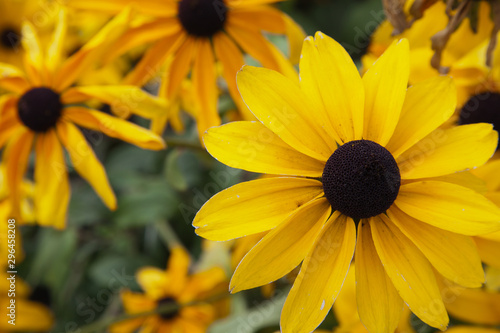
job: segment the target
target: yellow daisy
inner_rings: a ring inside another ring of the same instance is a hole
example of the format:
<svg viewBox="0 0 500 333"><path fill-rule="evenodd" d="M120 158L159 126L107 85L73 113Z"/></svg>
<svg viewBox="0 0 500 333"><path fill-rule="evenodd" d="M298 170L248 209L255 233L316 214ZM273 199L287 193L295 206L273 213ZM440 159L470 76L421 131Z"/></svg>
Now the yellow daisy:
<svg viewBox="0 0 500 333"><path fill-rule="evenodd" d="M264 37L263 32L288 35L291 59L297 62L304 35L300 27L286 15L269 5L282 0L167 0L163 1L151 0L142 1L130 0L69 0L68 5L76 8L115 13L127 4L132 4L137 11L153 17L150 21L131 29L118 40L113 52L107 55L110 59L135 47L147 43L154 43L133 71L124 79L127 83L144 84L158 72L169 57L173 57L168 82L165 86L167 99L173 99L179 89L184 78L191 74L196 98L201 110L197 117L197 122L200 138L205 130L212 126L219 125L221 121L217 109L217 87L216 82L218 75L215 64L218 60L222 65L222 76L226 81L229 92L243 114L248 119L254 119L240 99L236 85L236 73L245 63L243 53L248 54L256 59L265 67L281 71L292 77L296 76L293 68L277 48Z"/></svg>
<svg viewBox="0 0 500 333"><path fill-rule="evenodd" d="M477 31L472 31L470 19L466 18L452 35L443 52L441 65L449 70L448 74L454 78L457 88L458 105L461 106L469 97L489 89L495 85L491 79L490 70L486 65L486 56L493 26L490 16L491 8L489 2L479 2ZM384 21L372 36L372 40L366 55L362 57L363 67L367 70L383 51L395 40L406 37L410 43L410 83L415 83L439 75L439 71L431 66L431 60L434 54L431 45L431 37L445 28L448 23L448 17L446 13L446 3L438 1L425 11L423 17L414 23L411 28L396 36L392 35L393 28L388 21Z"/></svg>
<svg viewBox="0 0 500 333"><path fill-rule="evenodd" d="M209 154L229 166L250 171L284 176L257 180L236 185L214 196L200 209L193 222L198 235L209 239L222 241L271 230L245 257L234 273L230 286L232 292L256 287L277 280L302 263L300 272L288 296L281 315L282 332L311 332L320 324L334 303L355 253L358 310L362 322L370 332L393 332L398 325L404 302L423 322L444 329L449 321L435 278L433 267L442 275L465 286L478 288L484 279L481 262L471 236L500 230L500 209L483 196L457 182L453 176L456 172L484 164L495 151L498 135L489 124L472 124L444 130L437 128L454 113L456 102L454 85L449 77L438 77L407 87L409 74L409 47L406 39L393 43L362 78L347 53L337 42L321 33L305 40L300 63L300 84L270 69L246 67L237 75L238 87L244 101L260 122L236 122L209 129L203 138Z"/></svg>
<svg viewBox="0 0 500 333"><path fill-rule="evenodd" d="M189 256L184 249L176 246L172 251L166 271L151 267L142 268L137 274L137 281L145 293L139 293L126 290L121 292L121 296L126 313L131 314L142 313L155 310L160 306L168 306L177 307L177 309L168 313L144 316L121 322L110 327L111 332L121 333L134 332L139 328L141 332L184 333L204 333L209 324L219 317L222 307L203 301L227 288L227 279L223 269L215 267L192 275L188 274L190 261ZM186 305L190 303L198 303L193 305Z"/></svg>
<svg viewBox="0 0 500 333"><path fill-rule="evenodd" d="M11 280L7 279L11 276L5 273L3 268L0 274L0 315L2 319L0 322L0 333L14 332L45 332L50 330L53 325L54 321L53 315L47 307L39 303L27 300L30 291L28 286L24 283L18 275L15 279L16 283L15 308L15 326L7 322L13 318L9 316L11 310L8 308L13 298L9 297Z"/></svg>
<svg viewBox="0 0 500 333"><path fill-rule="evenodd" d="M22 178L26 171L31 150L34 148L36 158L34 174L35 186L34 203L37 222L41 225L61 228L65 227L66 214L70 192L63 147L68 151L74 169L91 184L107 206L111 209L116 208L116 199L108 181L105 171L78 126L101 132L109 136L121 139L147 149L164 149L164 141L155 134L129 122L84 107L81 103L94 98L118 108L128 108L139 114L161 113L165 105L162 101L145 93L135 86L106 86L70 87L77 79L102 53L108 44L126 28L129 14L126 10L117 17L79 51L63 62L62 49L66 27L65 11L61 11L53 42L46 51L41 47L36 31L30 23L24 24L22 44L25 50L24 71L8 64L0 63L0 86L10 92L0 97L0 148L4 147L3 160L6 166L6 182L13 205L12 216L19 217L20 187ZM90 139L98 142L100 134Z"/></svg>

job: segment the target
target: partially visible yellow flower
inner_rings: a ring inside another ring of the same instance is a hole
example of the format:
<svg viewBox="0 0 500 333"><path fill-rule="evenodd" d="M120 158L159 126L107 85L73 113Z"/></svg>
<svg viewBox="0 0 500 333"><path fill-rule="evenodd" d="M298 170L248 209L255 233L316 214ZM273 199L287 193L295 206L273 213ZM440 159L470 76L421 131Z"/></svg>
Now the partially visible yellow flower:
<svg viewBox="0 0 500 333"><path fill-rule="evenodd" d="M5 273L5 269L2 268L0 275L0 315L2 319L0 322L0 333L17 332L31 332L48 331L53 326L54 320L53 315L47 307L39 303L27 300L29 293L29 287L23 282L19 276L15 276L15 297L9 297L11 287L10 285L12 280L10 275ZM11 306L11 299L15 299L15 325L11 325L8 321L12 319L9 316L11 310L7 307Z"/></svg>
<svg viewBox="0 0 500 333"><path fill-rule="evenodd" d="M405 303L423 322L444 330L448 323L448 316L437 285L435 272L468 287L479 287L485 281L481 261L471 236L500 230L500 209L482 195L451 180L456 173L485 164L494 153L499 136L489 124L463 125L444 130L439 127L455 113L456 94L453 82L449 77L440 76L408 86L410 65L408 40L395 41L362 77L346 51L330 37L318 32L314 38L308 37L304 43L300 65L300 84L272 70L247 66L237 74L238 87L243 99L259 121L240 121L209 129L203 139L208 151L218 161L231 167L280 176L241 183L216 194L198 212L193 222L197 234L211 240L223 241L268 231L267 235L246 254L234 273L229 287L232 292L258 287L281 278L302 263L300 272L288 296L281 314L282 333L309 333L320 325L338 296L352 261L355 257L358 310L362 322L371 332L391 332L398 326Z"/></svg>
<svg viewBox="0 0 500 333"><path fill-rule="evenodd" d="M193 274L189 274L190 261L189 256L184 249L177 247L172 250L166 271L157 268L147 267L140 270L137 274L137 280L144 292L140 293L125 290L120 293L126 313L133 314L155 311L160 306L172 306L174 310L164 314L152 314L135 318L118 323L110 327L111 333L128 333L135 332L138 328L142 332L185 333L204 332L211 323L227 310L220 304L214 304L214 300L210 301L209 298L227 290L227 278L222 268L216 267Z"/></svg>
<svg viewBox="0 0 500 333"><path fill-rule="evenodd" d="M454 78L457 88L458 106L461 107L469 97L489 89L497 84L491 80L490 70L486 65L486 53L490 39L493 26L490 16L490 4L483 0L479 5L477 32L472 31L470 18L465 18L459 27L452 35L444 50L442 57L442 66L449 67L449 75ZM388 21L384 21L372 36L372 40L367 53L362 59L364 69L369 69L378 56L395 40L406 37L410 43L410 85L438 75L438 71L431 66L431 59L434 53L431 47L431 37L446 27L448 21L445 2L437 1L424 12L424 16L415 22L410 29L406 30L400 35L392 36L393 27Z"/></svg>
<svg viewBox="0 0 500 333"><path fill-rule="evenodd" d="M7 63L18 66L22 65L22 59L24 52L21 46L21 39L22 21L27 20L37 27L40 34L40 38L44 41L48 41L60 8L60 2L51 0L0 0L0 62Z"/></svg>
<svg viewBox="0 0 500 333"><path fill-rule="evenodd" d="M68 5L77 8L103 12L115 13L125 5L132 4L136 10L153 18L148 22L133 28L126 33L117 42L113 52L108 55L108 60L137 46L149 43L154 43L136 67L127 77L125 83L144 84L157 73L168 59L172 57L170 76L164 88L167 99L172 100L180 88L181 83L190 73L194 87L194 95L202 111L197 114L197 124L200 137L209 127L219 125L221 121L217 108L217 79L219 75L216 69L216 62L222 63L222 76L225 80L230 94L242 113L245 119L255 119L240 99L236 85L236 73L245 63L244 54L248 54L256 59L265 67L280 71L291 77L296 77L294 69L280 51L265 37L264 32L287 35L290 46L290 58L297 63L304 34L299 26L285 14L268 5L282 0L167 0L160 2L153 0L140 1L134 0L69 0Z"/></svg>
<svg viewBox="0 0 500 333"><path fill-rule="evenodd" d="M31 150L36 152L34 179L35 183L34 204L36 220L40 225L64 228L70 191L63 146L69 154L73 166L80 175L87 180L110 209L116 209L116 198L110 186L104 169L78 126L101 132L109 136L121 139L147 149L161 149L165 147L163 140L152 132L131 123L85 107L82 103L94 98L115 108L124 108L137 114L149 117L164 111L165 105L161 99L152 96L133 86L72 86L82 73L100 57L110 43L120 35L127 26L129 11L121 13L74 55L65 60L63 49L67 24L65 12L61 11L51 44L46 50L41 45L35 28L27 21L23 27L23 37L22 44L25 50L24 70L0 62L0 86L10 92L0 97L0 148L4 147L3 160L6 166L6 181L13 207L12 217L19 217L22 179L26 171ZM103 138L97 137L96 144Z"/></svg>
<svg viewBox="0 0 500 333"><path fill-rule="evenodd" d="M445 279L441 278L438 281L445 304L448 311L452 316L463 322L479 325L497 326L500 325L500 290L489 290L484 287L480 289L467 289Z"/></svg>

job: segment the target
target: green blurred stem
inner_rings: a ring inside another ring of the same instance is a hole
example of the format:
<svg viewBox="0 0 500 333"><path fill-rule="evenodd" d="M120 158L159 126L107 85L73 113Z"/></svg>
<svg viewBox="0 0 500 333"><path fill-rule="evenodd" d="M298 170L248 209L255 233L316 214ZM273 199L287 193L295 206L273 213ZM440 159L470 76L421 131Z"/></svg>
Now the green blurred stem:
<svg viewBox="0 0 500 333"><path fill-rule="evenodd" d="M168 221L164 220L159 220L155 225L160 237L168 248L171 250L176 247L183 247L183 246L176 234L170 225Z"/></svg>
<svg viewBox="0 0 500 333"><path fill-rule="evenodd" d="M174 314L184 307L199 305L208 303L212 303L223 299L231 295L225 291L224 293L213 296L204 300L200 300L187 303L179 305L180 304L168 304L158 307L154 310L150 311L132 314L123 314L119 316L112 318L105 318L98 321L77 329L69 332L71 333L84 333L105 332L108 327L114 324L127 320L135 319L141 317L156 315L165 315Z"/></svg>
<svg viewBox="0 0 500 333"><path fill-rule="evenodd" d="M205 148L200 145L198 141L196 142L186 141L181 139L175 138L168 137L164 138L164 140L168 148L169 147L177 147L193 149L204 151L205 151Z"/></svg>

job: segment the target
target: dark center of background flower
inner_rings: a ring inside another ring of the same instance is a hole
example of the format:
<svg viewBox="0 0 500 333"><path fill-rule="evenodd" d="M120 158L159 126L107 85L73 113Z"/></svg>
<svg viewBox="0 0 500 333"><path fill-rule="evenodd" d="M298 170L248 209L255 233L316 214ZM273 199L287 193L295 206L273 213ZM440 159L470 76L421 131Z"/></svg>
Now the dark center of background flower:
<svg viewBox="0 0 500 333"><path fill-rule="evenodd" d="M174 298L170 297L167 297L160 299L157 304L158 304L158 307L166 306L168 305L177 306L178 304L176 300ZM160 314L161 318L168 320L171 319L175 318L179 313L178 309L174 311L170 311L169 313L164 313Z"/></svg>
<svg viewBox="0 0 500 333"><path fill-rule="evenodd" d="M471 97L464 105L461 110L458 125L481 123L488 123L493 125L495 130L500 131L500 93L485 92Z"/></svg>
<svg viewBox="0 0 500 333"><path fill-rule="evenodd" d="M367 140L356 140L344 144L333 153L327 162L324 169L322 179L325 195L333 208L354 219L369 218L385 212L394 202L398 194L401 182L400 172L397 163L389 151L375 142Z"/></svg>
<svg viewBox="0 0 500 333"><path fill-rule="evenodd" d="M6 28L0 31L0 45L8 49L15 49L19 46L20 42L21 39L20 34L17 30L9 27Z"/></svg>
<svg viewBox="0 0 500 333"><path fill-rule="evenodd" d="M60 100L60 95L49 88L41 87L37 88L34 88L25 93L18 101L18 115L23 124L35 132L45 132L55 126L62 113L62 104Z"/></svg>
<svg viewBox="0 0 500 333"><path fill-rule="evenodd" d="M217 32L223 29L226 20L227 8L223 0L181 0L179 3L179 18L183 26L188 33L195 36L204 37L211 37Z"/></svg>

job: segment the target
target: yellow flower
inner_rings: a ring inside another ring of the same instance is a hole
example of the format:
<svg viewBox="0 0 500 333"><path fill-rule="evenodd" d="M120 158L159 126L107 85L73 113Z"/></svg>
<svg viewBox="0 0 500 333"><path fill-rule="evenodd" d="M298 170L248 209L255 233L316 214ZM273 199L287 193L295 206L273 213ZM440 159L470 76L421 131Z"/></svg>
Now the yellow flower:
<svg viewBox="0 0 500 333"><path fill-rule="evenodd" d="M143 84L160 70L169 57L173 57L170 67L168 84L164 85L165 95L169 100L174 99L184 78L191 74L193 81L195 96L201 110L197 117L197 124L200 137L208 127L219 125L221 121L217 109L217 81L216 61L222 62L222 76L226 81L229 92L247 120L254 118L240 99L235 81L236 73L245 63L242 51L258 60L263 66L284 72L291 77L296 76L294 69L277 48L264 37L263 31L279 34L286 34L289 38L291 59L297 61L304 36L300 27L285 14L267 5L282 0L167 0L160 2L153 0L140 1L134 0L69 0L68 5L77 8L99 11L116 12L127 4L132 4L138 12L154 17L148 22L133 28L123 35L117 42L113 52L108 55L110 59L135 47L147 43L154 43L133 71L125 79L126 83Z"/></svg>
<svg viewBox="0 0 500 333"><path fill-rule="evenodd" d="M3 159L6 166L6 181L10 197L14 205L12 216L19 217L20 184L27 168L30 151L34 148L36 158L34 176L35 184L34 205L37 222L41 225L49 225L59 228L64 228L70 192L63 147L69 153L73 166L79 174L91 184L107 206L111 209L116 208L116 199L108 181L105 171L78 126L101 132L109 136L121 139L147 149L164 149L164 143L160 137L138 126L95 110L87 109L80 104L90 99L95 98L114 107L131 109L136 114L149 116L163 111L166 104L133 86L101 86L71 87L80 75L98 59L108 44L126 28L129 14L126 10L116 18L78 52L63 62L62 52L66 25L66 14L62 10L54 34L53 41L47 51L41 47L36 31L30 23L24 24L22 44L25 50L25 72L11 65L0 63L0 86L10 92L0 97L0 148L4 146ZM90 139L97 143L102 139L99 134Z"/></svg>
<svg viewBox="0 0 500 333"><path fill-rule="evenodd" d="M127 290L121 292L121 296L126 313L131 314L142 313L155 310L160 306L177 306L177 310L166 314L152 314L121 322L112 326L109 331L119 333L135 332L139 327L141 331L171 333L169 332L182 333L204 332L210 323L219 317L222 306L217 306L204 301L227 287L227 279L223 269L217 267L190 275L188 273L190 260L188 255L184 249L178 247L173 249L169 260L168 267L166 271L151 267L142 268L137 274L137 280L145 293L138 293ZM190 303L198 303L193 305L185 305Z"/></svg>
<svg viewBox="0 0 500 333"><path fill-rule="evenodd" d="M16 331L48 331L53 326L54 320L52 314L48 308L42 304L27 300L29 293L29 288L17 275L15 279L15 298L9 296L10 284L11 280L6 279L11 276L6 274L3 268L0 274L0 315L2 319L0 322L0 333L4 333ZM8 308L11 303L11 299L15 299L15 326L8 323L10 310Z"/></svg>
<svg viewBox="0 0 500 333"><path fill-rule="evenodd" d="M300 272L288 296L281 315L282 333L313 331L322 321L332 306L340 290L355 252L358 309L361 320L370 332L392 332L398 324L404 301L417 316L429 325L444 329L449 321L435 278L433 267L443 276L469 287L479 287L484 280L480 258L470 236L498 231L500 226L500 208L481 195L452 181L456 172L484 164L495 151L498 135L489 124L472 124L444 130L437 128L454 113L456 101L454 85L449 77L438 77L407 87L409 72L409 47L406 39L393 43L362 78L347 53L336 41L318 32L315 38L309 37L304 43L300 65L300 85L270 69L246 67L237 75L238 87L244 101L260 122L242 121L209 129L203 140L210 154L229 166L250 171L284 176L257 180L236 185L215 195L200 209L193 222L198 235L213 240L223 241L271 230L245 257L234 273L230 286L232 292L257 287L279 279L303 262Z"/></svg>
<svg viewBox="0 0 500 333"><path fill-rule="evenodd" d="M500 290L493 290L485 288L477 289L467 289L459 286L452 282L441 278L438 281L447 309L452 316L463 322L477 325L496 326L500 325ZM494 273L488 272L487 279L499 278L498 271Z"/></svg>
<svg viewBox="0 0 500 333"><path fill-rule="evenodd" d="M36 24L37 28L41 33L42 39L47 39L50 35L50 31L53 26L56 17L60 7L57 2L48 0L0 0L0 62L9 63L18 66L22 64L23 51L21 45L21 33L22 23L24 19L29 20L32 24Z"/></svg>
<svg viewBox="0 0 500 333"><path fill-rule="evenodd" d="M480 2L479 6L476 33L471 28L470 18L465 18L457 30L453 33L444 50L442 57L442 66L449 67L449 75L454 78L457 88L458 106L461 107L469 97L482 92L492 86L490 70L486 65L486 53L490 39L493 26L490 16L491 9L489 2ZM431 66L431 59L434 53L431 47L431 37L445 28L448 23L448 17L446 13L446 3L438 1L424 12L424 16L413 24L411 28L396 36L392 36L393 27L388 21L384 21L374 34L367 53L362 59L364 69L370 68L374 60L395 40L406 37L410 43L410 83L415 83L439 75L438 71Z"/></svg>

